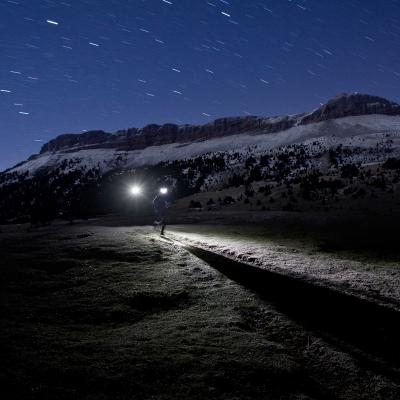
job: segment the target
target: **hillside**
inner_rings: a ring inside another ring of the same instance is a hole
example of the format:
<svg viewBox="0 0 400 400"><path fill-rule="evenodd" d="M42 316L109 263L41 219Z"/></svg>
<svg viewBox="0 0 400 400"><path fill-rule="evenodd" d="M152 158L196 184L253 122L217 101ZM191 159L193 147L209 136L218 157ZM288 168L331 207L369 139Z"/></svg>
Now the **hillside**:
<svg viewBox="0 0 400 400"><path fill-rule="evenodd" d="M143 182L150 198L158 184L170 185L175 199L186 198L175 203L175 210L184 210L188 207L210 209L229 207L233 210L277 210L298 211L371 207L378 209L384 204L397 204L400 174L400 105L378 97L358 94L336 96L313 112L293 116L266 118L261 117L225 118L203 126L150 125L142 129L130 129L113 134L100 131L87 132L79 135L61 135L43 146L41 153L0 174L0 221L53 219L59 216L70 218L90 215L101 212L132 212L133 208L143 211L144 204L134 204L126 191L133 182Z"/></svg>

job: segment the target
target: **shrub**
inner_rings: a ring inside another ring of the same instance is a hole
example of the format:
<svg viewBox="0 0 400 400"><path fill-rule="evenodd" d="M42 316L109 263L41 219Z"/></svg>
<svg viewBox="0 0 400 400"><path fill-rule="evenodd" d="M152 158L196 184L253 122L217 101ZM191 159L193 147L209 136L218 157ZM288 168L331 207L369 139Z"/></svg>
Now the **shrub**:
<svg viewBox="0 0 400 400"><path fill-rule="evenodd" d="M191 200L189 204L189 208L194 209L201 209L202 207L202 206L201 202L193 200Z"/></svg>
<svg viewBox="0 0 400 400"><path fill-rule="evenodd" d="M354 164L346 164L348 165L344 165L341 169L341 177L344 178L351 178L355 177L359 175L359 168Z"/></svg>
<svg viewBox="0 0 400 400"><path fill-rule="evenodd" d="M393 158L389 158L382 166L383 168L388 169L400 169L400 159Z"/></svg>
<svg viewBox="0 0 400 400"><path fill-rule="evenodd" d="M223 201L223 204L226 205L227 205L235 203L235 199L234 201L233 197L229 196L226 196Z"/></svg>

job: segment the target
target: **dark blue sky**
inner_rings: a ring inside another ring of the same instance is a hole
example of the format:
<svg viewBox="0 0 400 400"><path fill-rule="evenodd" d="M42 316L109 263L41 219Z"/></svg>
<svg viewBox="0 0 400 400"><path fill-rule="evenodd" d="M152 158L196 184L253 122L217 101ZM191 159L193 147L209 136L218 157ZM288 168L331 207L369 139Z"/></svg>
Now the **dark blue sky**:
<svg viewBox="0 0 400 400"><path fill-rule="evenodd" d="M152 123L203 123L221 116L253 114L262 115L292 114L313 109L338 93L357 91L380 95L396 101L400 101L400 0L149 0L0 0L0 144L0 171L38 151L43 143L61 133L76 133L92 129L115 130Z"/></svg>

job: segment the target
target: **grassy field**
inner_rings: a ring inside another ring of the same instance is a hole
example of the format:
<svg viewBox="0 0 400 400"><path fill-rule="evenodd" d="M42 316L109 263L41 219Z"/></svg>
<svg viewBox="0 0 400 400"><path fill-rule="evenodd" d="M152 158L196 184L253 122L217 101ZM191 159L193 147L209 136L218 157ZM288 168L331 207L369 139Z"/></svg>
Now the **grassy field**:
<svg viewBox="0 0 400 400"><path fill-rule="evenodd" d="M108 219L70 226L61 224L29 231L26 226L5 226L0 234L1 270L1 294L0 341L2 360L0 372L2 399L274 399L399 399L400 387L393 381L366 368L349 355L289 319L252 292L228 279L182 249L160 239L158 234L150 227L119 226L119 221Z"/></svg>

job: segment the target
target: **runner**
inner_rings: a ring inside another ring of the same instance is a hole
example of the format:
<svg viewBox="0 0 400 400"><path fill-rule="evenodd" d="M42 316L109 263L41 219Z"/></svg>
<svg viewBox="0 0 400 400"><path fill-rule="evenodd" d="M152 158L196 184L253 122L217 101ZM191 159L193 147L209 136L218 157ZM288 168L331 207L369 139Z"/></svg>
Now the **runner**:
<svg viewBox="0 0 400 400"><path fill-rule="evenodd" d="M153 200L153 205L155 216L156 216L155 225L161 225L161 229L160 234L163 235L165 230L166 224L165 215L168 208L170 204L167 197L168 192L168 188L161 188L159 192L159 194L157 194Z"/></svg>

